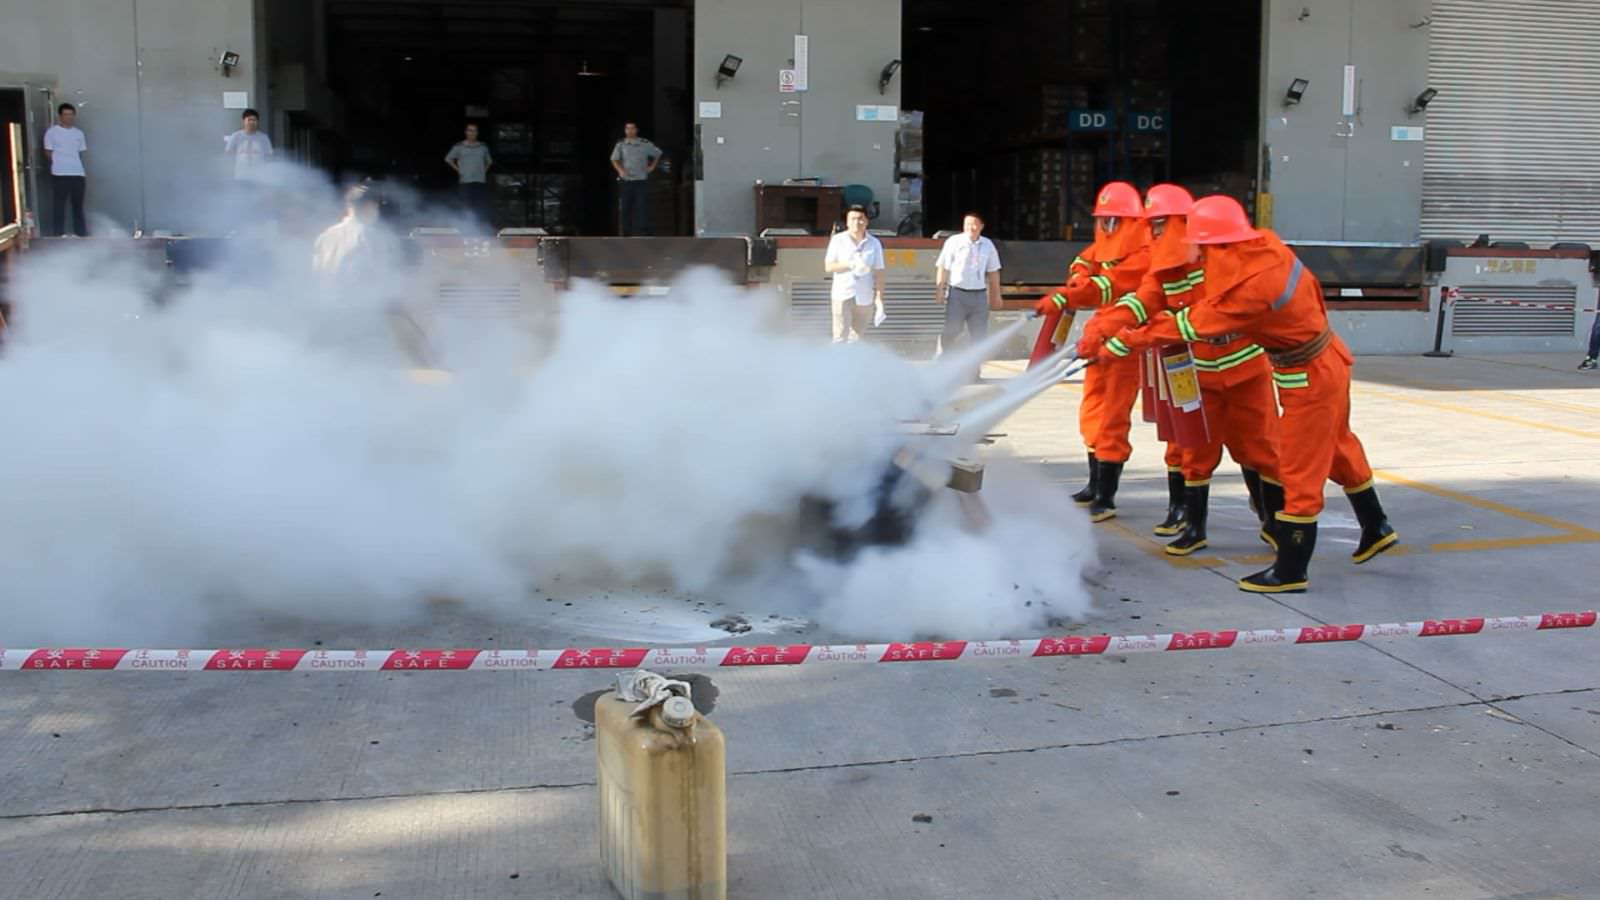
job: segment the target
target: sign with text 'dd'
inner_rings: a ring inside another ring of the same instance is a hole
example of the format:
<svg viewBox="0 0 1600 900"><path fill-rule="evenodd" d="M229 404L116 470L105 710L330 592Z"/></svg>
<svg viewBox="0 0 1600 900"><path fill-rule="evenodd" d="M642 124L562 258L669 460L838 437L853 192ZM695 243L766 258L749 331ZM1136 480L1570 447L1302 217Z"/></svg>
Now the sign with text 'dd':
<svg viewBox="0 0 1600 900"><path fill-rule="evenodd" d="M1072 110L1068 116L1068 130L1075 132L1106 132L1115 130L1115 118L1111 112L1106 110Z"/></svg>

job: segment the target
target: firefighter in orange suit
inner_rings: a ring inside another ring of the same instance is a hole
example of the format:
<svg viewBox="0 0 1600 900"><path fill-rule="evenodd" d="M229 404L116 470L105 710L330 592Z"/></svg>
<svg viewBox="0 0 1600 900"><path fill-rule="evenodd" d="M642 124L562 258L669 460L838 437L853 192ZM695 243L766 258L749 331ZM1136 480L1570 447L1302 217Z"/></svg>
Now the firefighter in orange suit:
<svg viewBox="0 0 1600 900"><path fill-rule="evenodd" d="M1137 288L1149 263L1150 233L1143 216L1143 203L1137 189L1123 181L1105 184L1097 196L1093 214L1096 220L1095 241L1071 263L1067 283L1039 300L1036 309L1043 316L1069 309L1103 311L1112 308L1118 298ZM1100 522L1116 516L1115 497L1124 465L1131 454L1130 434L1132 406L1140 390L1140 365L1137 359L1116 360L1108 365L1094 365L1087 368L1079 411L1080 432L1088 449L1089 479L1087 486L1072 496L1079 505L1088 505L1091 521Z"/></svg>
<svg viewBox="0 0 1600 900"><path fill-rule="evenodd" d="M1343 341L1330 330L1321 284L1273 233L1254 229L1241 205L1230 197L1214 196L1197 200L1187 220L1188 241L1199 246L1206 292L1197 303L1153 316L1145 326L1124 330L1102 346L1102 355L1116 360L1147 347L1178 341L1197 342L1238 332L1267 349L1282 410L1277 462L1286 498L1273 526L1278 545L1273 566L1239 580L1240 589L1259 593L1302 592L1308 587L1308 567L1315 545L1325 482L1330 479L1343 486L1362 529L1353 561L1360 565L1396 544L1399 537L1386 519L1362 445L1349 426L1352 356Z"/></svg>
<svg viewBox="0 0 1600 900"><path fill-rule="evenodd" d="M1276 449L1279 418L1268 359L1262 347L1237 332L1191 344L1211 441L1203 447L1181 448L1169 441L1168 464L1177 456L1177 500L1169 505L1169 518L1154 529L1157 535L1178 535L1165 549L1169 555L1186 556L1206 546L1210 479L1221 459L1224 446L1242 469L1253 507L1263 521L1262 539L1272 544L1269 522L1283 504ZM1187 242L1187 217L1195 201L1184 188L1172 184L1157 184L1147 193L1145 215L1154 236L1150 268L1136 292L1119 299L1114 309L1095 317L1086 327L1078 348L1080 356L1095 357L1104 341L1124 328L1141 326L1153 315L1194 305L1206 293L1206 269L1191 257L1194 245ZM1169 471L1169 499L1174 479Z"/></svg>

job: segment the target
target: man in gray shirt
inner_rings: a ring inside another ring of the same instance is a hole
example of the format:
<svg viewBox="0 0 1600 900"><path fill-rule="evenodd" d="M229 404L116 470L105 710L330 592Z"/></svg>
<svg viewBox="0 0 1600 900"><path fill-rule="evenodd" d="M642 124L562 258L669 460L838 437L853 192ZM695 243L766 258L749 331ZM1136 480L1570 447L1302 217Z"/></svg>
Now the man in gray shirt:
<svg viewBox="0 0 1600 900"><path fill-rule="evenodd" d="M621 206L619 225L622 236L642 235L648 232L648 175L655 170L663 152L650 141L639 137L637 123L627 122L624 128L624 138L616 143L609 160L619 179Z"/></svg>
<svg viewBox="0 0 1600 900"><path fill-rule="evenodd" d="M489 221L487 173L494 163L489 148L478 140L479 130L477 124L469 123L465 127L465 139L455 144L446 155L445 162L458 174L458 189L462 203L470 216L484 222Z"/></svg>

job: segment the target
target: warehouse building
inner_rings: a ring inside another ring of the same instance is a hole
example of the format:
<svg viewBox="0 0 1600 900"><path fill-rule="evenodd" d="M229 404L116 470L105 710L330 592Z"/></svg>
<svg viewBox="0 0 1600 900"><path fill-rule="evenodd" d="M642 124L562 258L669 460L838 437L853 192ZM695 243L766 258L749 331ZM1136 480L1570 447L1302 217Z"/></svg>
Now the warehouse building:
<svg viewBox="0 0 1600 900"><path fill-rule="evenodd" d="M682 236L756 235L770 228L826 231L845 199L867 201L876 229L916 237L953 227L963 209L983 210L993 236L1012 241L1070 241L1085 236L1094 186L1108 179L1167 180L1238 197L1285 238L1324 247L1406 245L1432 240L1520 242L1536 253L1557 244L1600 244L1600 8L1583 0L1032 0L986 5L948 0L287 0L0 0L0 116L8 125L5 222L49 190L37 145L56 103L75 102L90 143L90 209L129 231L195 233L194 198L225 174L219 150L244 105L256 107L282 154L342 178L373 175L444 195L453 181L441 158L467 121L479 122L496 158L492 188L495 224L563 235L614 234L617 195L607 156L627 120L665 151L648 193L655 233ZM1340 298L1357 311L1412 313L1355 322L1371 331L1371 349L1413 349L1435 338L1437 298L1365 291ZM1490 336L1538 319L1527 346L1552 346L1586 326L1579 315L1508 307L1469 324ZM1504 291L1546 299L1533 281ZM1573 285L1575 308L1593 283Z"/></svg>

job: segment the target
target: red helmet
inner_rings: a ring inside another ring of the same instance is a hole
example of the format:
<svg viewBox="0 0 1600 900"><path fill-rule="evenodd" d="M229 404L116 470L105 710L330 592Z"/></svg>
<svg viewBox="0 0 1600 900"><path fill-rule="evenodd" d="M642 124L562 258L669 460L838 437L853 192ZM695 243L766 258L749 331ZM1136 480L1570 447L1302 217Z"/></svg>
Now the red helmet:
<svg viewBox="0 0 1600 900"><path fill-rule="evenodd" d="M1137 189L1125 182L1112 182L1103 186L1098 193L1092 216L1099 217L1144 218L1144 207Z"/></svg>
<svg viewBox="0 0 1600 900"><path fill-rule="evenodd" d="M1171 216L1185 216L1189 214L1195 202L1191 194L1181 186L1164 183L1152 186L1146 194L1144 215L1148 218L1155 218Z"/></svg>
<svg viewBox="0 0 1600 900"><path fill-rule="evenodd" d="M1206 245L1234 243L1261 237L1262 233L1253 227L1244 209L1239 202L1228 196L1214 195L1196 200L1187 218L1187 239L1190 243Z"/></svg>

